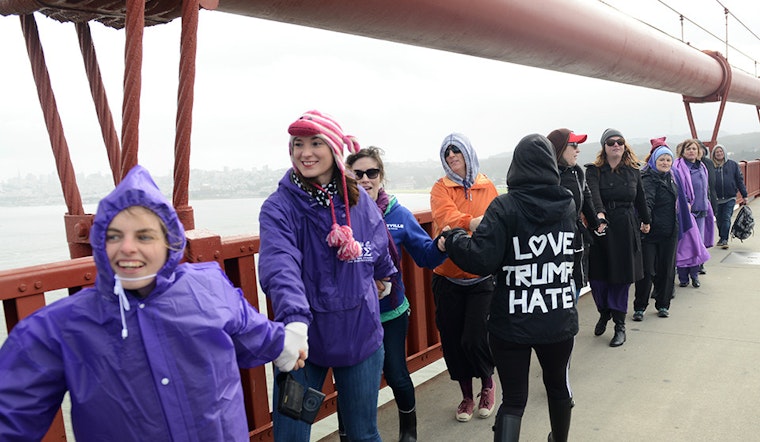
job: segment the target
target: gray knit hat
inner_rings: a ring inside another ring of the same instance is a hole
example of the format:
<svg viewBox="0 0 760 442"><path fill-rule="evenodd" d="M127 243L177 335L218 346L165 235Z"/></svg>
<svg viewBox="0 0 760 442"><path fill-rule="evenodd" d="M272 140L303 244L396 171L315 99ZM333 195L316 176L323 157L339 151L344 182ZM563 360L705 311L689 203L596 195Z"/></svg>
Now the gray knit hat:
<svg viewBox="0 0 760 442"><path fill-rule="evenodd" d="M601 145L604 145L607 139L616 136L621 138L625 138L624 137L621 132L616 129L611 128L607 128L603 133L600 140Z"/></svg>

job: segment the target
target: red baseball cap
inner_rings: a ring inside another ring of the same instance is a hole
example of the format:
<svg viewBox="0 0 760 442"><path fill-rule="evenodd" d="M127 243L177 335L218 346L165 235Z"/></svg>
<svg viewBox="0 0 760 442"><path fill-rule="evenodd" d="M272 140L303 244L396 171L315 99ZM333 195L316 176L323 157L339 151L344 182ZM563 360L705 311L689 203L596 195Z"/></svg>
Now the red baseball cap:
<svg viewBox="0 0 760 442"><path fill-rule="evenodd" d="M567 142L570 143L584 143L587 139L587 135L585 134L576 134L572 132L570 132L568 136L568 138Z"/></svg>

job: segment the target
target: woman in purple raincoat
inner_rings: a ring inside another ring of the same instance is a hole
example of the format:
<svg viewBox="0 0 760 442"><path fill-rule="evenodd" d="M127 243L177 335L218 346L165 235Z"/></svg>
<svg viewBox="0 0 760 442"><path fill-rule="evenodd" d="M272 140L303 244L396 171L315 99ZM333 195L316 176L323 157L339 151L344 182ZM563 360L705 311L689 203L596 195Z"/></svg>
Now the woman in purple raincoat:
<svg viewBox="0 0 760 442"><path fill-rule="evenodd" d="M179 264L185 248L185 231L176 213L144 168L136 165L113 191L100 202L90 236L97 275L94 285L37 311L14 327L0 351L0 440L40 440L48 429L67 390L70 394L73 431L77 441L249 441L249 437L239 367L252 367L278 358L279 369L290 370L298 360L298 351L290 355L283 353L283 342L291 341L280 324L269 321L246 301L241 290L234 287L216 262Z"/></svg>

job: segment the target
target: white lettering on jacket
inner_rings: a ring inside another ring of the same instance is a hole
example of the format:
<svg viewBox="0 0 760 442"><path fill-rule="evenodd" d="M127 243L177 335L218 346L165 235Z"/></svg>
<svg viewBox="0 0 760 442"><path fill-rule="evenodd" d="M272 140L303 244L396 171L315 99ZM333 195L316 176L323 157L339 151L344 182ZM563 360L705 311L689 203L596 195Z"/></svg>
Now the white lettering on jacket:
<svg viewBox="0 0 760 442"><path fill-rule="evenodd" d="M513 237L513 244L514 256L516 261L532 260L545 255L544 264L534 262L501 267L505 274L507 287L515 287L509 290L509 312L512 314L518 311L525 313L541 312L546 314L549 310L573 308L574 298L572 281L573 261L567 261L557 264L551 258L563 255L574 255L573 243L574 233L562 231L549 233L531 237L522 245L518 236Z"/></svg>

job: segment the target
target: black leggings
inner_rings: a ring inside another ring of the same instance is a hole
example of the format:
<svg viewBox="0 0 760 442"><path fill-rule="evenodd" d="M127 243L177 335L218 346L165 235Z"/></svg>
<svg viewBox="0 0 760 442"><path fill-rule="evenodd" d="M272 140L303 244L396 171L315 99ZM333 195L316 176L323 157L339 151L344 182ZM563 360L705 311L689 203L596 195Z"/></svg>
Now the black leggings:
<svg viewBox="0 0 760 442"><path fill-rule="evenodd" d="M553 400L560 400L572 398L568 375L570 358L574 343L574 338L551 344L537 344L533 345L508 342L490 334L489 343L502 387L502 403L498 412L499 417L504 414L523 416L528 397L529 372L531 357L531 350L534 349L543 371L543 379L548 399Z"/></svg>

